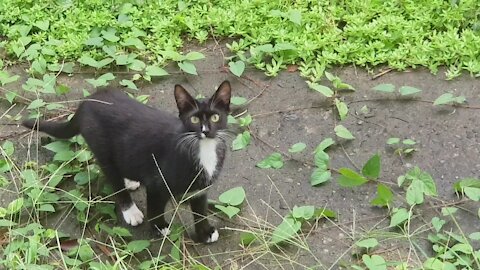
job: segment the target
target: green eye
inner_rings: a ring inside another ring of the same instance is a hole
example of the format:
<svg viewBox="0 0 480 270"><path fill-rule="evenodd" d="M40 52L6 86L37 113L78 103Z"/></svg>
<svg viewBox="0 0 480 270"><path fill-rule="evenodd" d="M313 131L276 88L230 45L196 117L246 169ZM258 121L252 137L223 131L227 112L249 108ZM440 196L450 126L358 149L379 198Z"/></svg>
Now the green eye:
<svg viewBox="0 0 480 270"><path fill-rule="evenodd" d="M212 114L210 118L212 122L218 122L220 118L221 117L217 114Z"/></svg>
<svg viewBox="0 0 480 270"><path fill-rule="evenodd" d="M201 121L200 120L197 116L192 116L190 119L191 123L196 124L197 124Z"/></svg>

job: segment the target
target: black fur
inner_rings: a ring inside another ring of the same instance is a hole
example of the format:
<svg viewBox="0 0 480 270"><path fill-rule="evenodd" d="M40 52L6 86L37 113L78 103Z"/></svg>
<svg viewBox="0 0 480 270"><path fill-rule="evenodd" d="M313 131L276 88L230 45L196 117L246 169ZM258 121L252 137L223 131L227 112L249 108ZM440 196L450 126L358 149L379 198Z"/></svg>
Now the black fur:
<svg viewBox="0 0 480 270"><path fill-rule="evenodd" d="M158 230L168 226L163 215L165 206L171 196L170 191L176 196L180 196L187 192L204 189L216 179L223 164L226 148L225 139L231 92L229 81L224 81L210 99L194 100L182 86L176 84L174 93L179 111L179 117L145 105L130 98L119 90L100 90L81 103L73 118L67 122L52 122L28 120L22 124L29 128L35 128L57 138L69 138L80 133L83 136L96 158L103 172L117 193L117 201L121 210L127 209L134 204L124 185L124 178L141 182L147 189L147 216L153 228ZM199 241L206 242L215 230L206 219L207 209L207 194L203 192L190 200L192 210L194 214L196 233ZM200 142L203 138L216 140L217 165L213 174L209 175L199 163L198 151ZM192 117L197 117L200 122L196 123Z"/></svg>

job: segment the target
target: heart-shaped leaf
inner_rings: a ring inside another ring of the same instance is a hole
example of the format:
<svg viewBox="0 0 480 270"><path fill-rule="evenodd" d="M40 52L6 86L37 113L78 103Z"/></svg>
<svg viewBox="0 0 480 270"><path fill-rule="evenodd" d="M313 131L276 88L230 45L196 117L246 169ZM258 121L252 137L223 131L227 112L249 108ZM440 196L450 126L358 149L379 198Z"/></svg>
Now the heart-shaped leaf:
<svg viewBox="0 0 480 270"><path fill-rule="evenodd" d="M243 61L239 60L235 62L229 62L229 68L232 73L238 77L240 77L243 73L245 69L245 64Z"/></svg>

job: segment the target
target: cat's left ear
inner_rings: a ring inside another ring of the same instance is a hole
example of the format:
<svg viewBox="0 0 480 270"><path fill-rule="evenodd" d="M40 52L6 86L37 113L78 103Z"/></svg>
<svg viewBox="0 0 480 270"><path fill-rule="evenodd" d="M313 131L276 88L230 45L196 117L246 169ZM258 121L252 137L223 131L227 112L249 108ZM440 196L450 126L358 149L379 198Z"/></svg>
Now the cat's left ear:
<svg viewBox="0 0 480 270"><path fill-rule="evenodd" d="M229 110L231 95L231 88L230 84L228 80L224 80L226 81L223 81L214 94L211 99L211 106L220 107L224 109L224 110L228 112Z"/></svg>

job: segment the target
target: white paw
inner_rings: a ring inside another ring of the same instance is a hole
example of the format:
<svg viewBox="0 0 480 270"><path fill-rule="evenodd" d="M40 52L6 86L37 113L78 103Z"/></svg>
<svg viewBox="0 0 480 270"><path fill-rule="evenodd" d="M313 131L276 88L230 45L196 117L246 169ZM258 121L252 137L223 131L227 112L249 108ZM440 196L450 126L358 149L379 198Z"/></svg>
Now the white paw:
<svg viewBox="0 0 480 270"><path fill-rule="evenodd" d="M167 227L160 229L159 227L155 226L156 228L160 233L163 237L167 237L171 232L169 228Z"/></svg>
<svg viewBox="0 0 480 270"><path fill-rule="evenodd" d="M140 187L140 182L136 181L133 181L126 178L124 178L124 182L125 188L132 191L138 189L139 185Z"/></svg>
<svg viewBox="0 0 480 270"><path fill-rule="evenodd" d="M143 214L138 208L134 202L128 209L124 210L122 210L123 217L127 224L129 224L133 226L136 226L142 223L143 221L144 216Z"/></svg>
<svg viewBox="0 0 480 270"><path fill-rule="evenodd" d="M207 240L206 242L208 243L212 243L217 241L219 238L219 234L216 228L214 231Z"/></svg>

